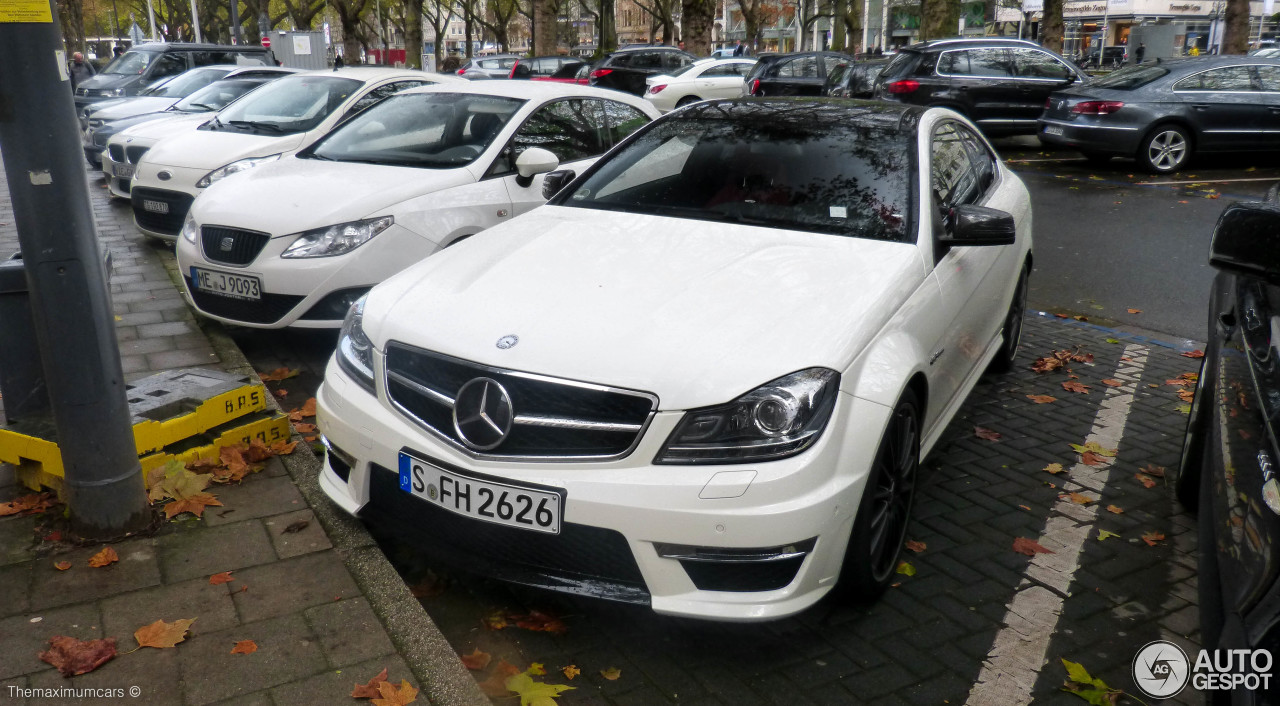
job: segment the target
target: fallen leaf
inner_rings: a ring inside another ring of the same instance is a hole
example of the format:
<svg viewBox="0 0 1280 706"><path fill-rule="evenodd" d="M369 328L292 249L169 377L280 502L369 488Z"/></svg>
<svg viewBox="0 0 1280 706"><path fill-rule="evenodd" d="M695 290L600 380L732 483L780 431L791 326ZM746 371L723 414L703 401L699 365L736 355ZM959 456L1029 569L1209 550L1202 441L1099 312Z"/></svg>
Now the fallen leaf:
<svg viewBox="0 0 1280 706"><path fill-rule="evenodd" d="M1180 356L1195 359L1203 358L1204 354L1203 350L1196 349L1192 351L1180 353Z"/></svg>
<svg viewBox="0 0 1280 706"><path fill-rule="evenodd" d="M433 572L429 570L422 580L410 587L411 594L416 598L433 598L442 594L445 590L445 582Z"/></svg>
<svg viewBox="0 0 1280 706"><path fill-rule="evenodd" d="M1015 552L1029 556L1033 556L1038 553L1054 553L1037 542L1029 538L1017 537L1013 542L1012 548Z"/></svg>
<svg viewBox="0 0 1280 706"><path fill-rule="evenodd" d="M1081 463L1088 466L1094 467L1106 464L1106 458L1091 451L1088 451L1081 455Z"/></svg>
<svg viewBox="0 0 1280 706"><path fill-rule="evenodd" d="M306 529L309 525L309 520L298 520L298 521L291 523L282 530L281 534L296 534Z"/></svg>
<svg viewBox="0 0 1280 706"><path fill-rule="evenodd" d="M209 584L214 585L219 585L231 582L233 580L231 571L227 571L211 575L209 579Z"/></svg>
<svg viewBox="0 0 1280 706"><path fill-rule="evenodd" d="M1059 463L1052 463L1041 469L1051 474L1056 474L1064 472L1064 467Z"/></svg>
<svg viewBox="0 0 1280 706"><path fill-rule="evenodd" d="M1178 391L1177 396L1183 401L1189 403L1193 401L1194 397L1194 390L1190 389L1183 389Z"/></svg>
<svg viewBox="0 0 1280 706"><path fill-rule="evenodd" d="M998 441L1001 437L1000 433L984 427L974 426L974 432L975 436L981 439L992 441Z"/></svg>
<svg viewBox="0 0 1280 706"><path fill-rule="evenodd" d="M1178 203L1181 204L1187 204L1190 202L1186 200L1179 200Z"/></svg>
<svg viewBox="0 0 1280 706"><path fill-rule="evenodd" d="M184 512L190 512L200 518L206 506L222 506L223 504L212 495L207 493L200 493L184 499L172 501L164 506L166 518L170 519Z"/></svg>
<svg viewBox="0 0 1280 706"><path fill-rule="evenodd" d="M1081 505L1086 505L1095 501L1095 499L1083 494L1076 492L1071 492L1068 496L1073 503Z"/></svg>
<svg viewBox="0 0 1280 706"><path fill-rule="evenodd" d="M1081 315L1076 315L1071 317L1075 320L1082 322L1088 322L1089 320L1087 316Z"/></svg>
<svg viewBox="0 0 1280 706"><path fill-rule="evenodd" d="M57 498L50 493L41 493L24 495L9 502L0 504L0 517L19 514L26 515L41 513L58 503Z"/></svg>
<svg viewBox="0 0 1280 706"><path fill-rule="evenodd" d="M1139 314L1143 313L1142 310L1134 308L1129 308L1127 310L1129 314Z"/></svg>
<svg viewBox="0 0 1280 706"><path fill-rule="evenodd" d="M288 390L282 389L278 389L273 391L272 391L275 396L282 399L288 396Z"/></svg>
<svg viewBox="0 0 1280 706"><path fill-rule="evenodd" d="M1140 470L1149 476L1161 478L1165 477L1166 468L1155 465L1151 463L1149 463Z"/></svg>
<svg viewBox="0 0 1280 706"><path fill-rule="evenodd" d="M267 373L259 373L260 379L265 382L276 382L297 376L300 371L282 367L273 370Z"/></svg>
<svg viewBox="0 0 1280 706"><path fill-rule="evenodd" d="M1124 383L1117 379L1104 379L1100 381L1105 385L1109 387L1121 387Z"/></svg>
<svg viewBox="0 0 1280 706"><path fill-rule="evenodd" d="M1104 447L1099 443L1095 441L1090 441L1083 445L1071 444L1069 445L1076 453L1083 454L1087 452L1092 452L1100 456L1115 457L1117 453L1117 449L1112 449Z"/></svg>
<svg viewBox="0 0 1280 706"><path fill-rule="evenodd" d="M534 662L530 664L529 668L525 670L525 673L534 676L546 675L547 671L542 663Z"/></svg>
<svg viewBox="0 0 1280 706"><path fill-rule="evenodd" d="M1120 514L1125 513L1123 509L1113 504L1108 505L1106 509L1110 512L1114 514Z"/></svg>
<svg viewBox="0 0 1280 706"><path fill-rule="evenodd" d="M242 640L235 643L235 645L229 654L251 654L257 651L258 647L253 640Z"/></svg>
<svg viewBox="0 0 1280 706"><path fill-rule="evenodd" d="M1030 512L1031 510L1030 506L1024 505L1018 505L1018 507L1026 511Z"/></svg>
<svg viewBox="0 0 1280 706"><path fill-rule="evenodd" d="M62 541L62 535L59 530L55 530L42 537L42 541L57 542Z"/></svg>
<svg viewBox="0 0 1280 706"><path fill-rule="evenodd" d="M64 636L55 636L49 640L50 649L38 654L39 659L56 667L65 678L87 673L92 671L117 655L115 638L107 638L84 641Z"/></svg>
<svg viewBox="0 0 1280 706"><path fill-rule="evenodd" d="M137 629L134 634L135 639L140 647L171 648L183 641L189 628L197 619L180 619L168 624L160 619L153 623Z"/></svg>
<svg viewBox="0 0 1280 706"><path fill-rule="evenodd" d="M72 562L63 560L55 563L54 566L57 570L62 571L69 570L72 566Z"/></svg>
<svg viewBox="0 0 1280 706"><path fill-rule="evenodd" d="M919 553L925 551L927 547L926 543L914 540L906 540L905 547L912 552Z"/></svg>
<svg viewBox="0 0 1280 706"><path fill-rule="evenodd" d="M1038 373L1044 373L1059 369L1065 366L1065 361L1055 357L1043 357L1035 360L1031 365L1031 369Z"/></svg>
<svg viewBox="0 0 1280 706"><path fill-rule="evenodd" d="M1075 382L1063 382L1060 387L1069 392L1074 392L1084 394L1089 394L1090 387L1081 383Z"/></svg>
<svg viewBox="0 0 1280 706"><path fill-rule="evenodd" d="M1115 706L1120 696L1124 694L1122 690L1113 689L1100 679L1092 677L1082 665L1072 662L1063 658L1062 661L1067 670L1069 679L1064 684L1061 690L1074 694L1095 706Z"/></svg>
<svg viewBox="0 0 1280 706"><path fill-rule="evenodd" d="M561 670L567 679L572 680L582 672L574 665L570 665L565 667Z"/></svg>
<svg viewBox="0 0 1280 706"><path fill-rule="evenodd" d="M507 616L505 612L501 611L497 611L483 618L482 623L485 627L491 630L501 630L508 626Z"/></svg>
<svg viewBox="0 0 1280 706"><path fill-rule="evenodd" d="M1155 487L1156 483L1155 479L1143 473L1135 473L1134 477L1145 487L1149 489Z"/></svg>
<svg viewBox="0 0 1280 706"><path fill-rule="evenodd" d="M531 676L525 673L519 673L508 678L504 684L507 691L514 692L520 696L520 706L554 706L555 700L563 691L576 689L566 685L553 685L533 680ZM606 678L616 679L620 674L620 670L615 669L616 675L612 677L606 676ZM605 675L606 670L602 670L600 674Z"/></svg>
<svg viewBox="0 0 1280 706"><path fill-rule="evenodd" d="M1105 342L1109 344L1116 344L1120 343L1119 339L1111 338L1107 338L1106 337Z"/></svg>
<svg viewBox="0 0 1280 706"><path fill-rule="evenodd" d="M491 657L490 653L482 652L477 646L470 655L461 655L460 658L465 667L474 671L479 671L485 669L491 661Z"/></svg>
<svg viewBox="0 0 1280 706"><path fill-rule="evenodd" d="M287 441L282 439L275 442L269 447L273 454L278 456L292 454L298 442L294 441Z"/></svg>
<svg viewBox="0 0 1280 706"><path fill-rule="evenodd" d="M1158 532L1152 531L1143 534L1142 539L1150 546L1156 546L1157 543L1165 539L1165 534Z"/></svg>
<svg viewBox="0 0 1280 706"><path fill-rule="evenodd" d="M386 682L388 675L388 671L385 667L379 674L374 677L366 684L355 684L350 696L354 698L363 698L367 699L380 696L378 689L379 684Z"/></svg>
<svg viewBox="0 0 1280 706"><path fill-rule="evenodd" d="M1105 530L1100 529L1097 539L1101 541L1111 537L1117 537L1121 535L1115 533Z"/></svg>
<svg viewBox="0 0 1280 706"><path fill-rule="evenodd" d="M313 417L316 413L316 399L313 397L307 400L301 408L289 412L288 416L290 420L295 422L300 421L305 417Z"/></svg>
<svg viewBox="0 0 1280 706"><path fill-rule="evenodd" d="M304 434L308 434L316 431L317 428L315 424L299 422L294 422L293 426L297 432Z"/></svg>
<svg viewBox="0 0 1280 706"><path fill-rule="evenodd" d="M534 610L525 615L513 615L508 617L517 627L528 630L561 634L567 631L567 627L560 618L538 610Z"/></svg>
<svg viewBox="0 0 1280 706"><path fill-rule="evenodd" d="M482 691L487 695L494 698L509 696L509 690L506 685L508 679L521 673L519 669L504 660L500 660L499 664L495 667L489 678L479 684Z"/></svg>
<svg viewBox="0 0 1280 706"><path fill-rule="evenodd" d="M90 567L99 568L104 567L119 561L119 557L115 550L110 546L106 546L91 557L88 563Z"/></svg>
<svg viewBox="0 0 1280 706"><path fill-rule="evenodd" d="M607 669L601 670L601 676L608 680L614 681L620 678L621 674L621 670L615 667L611 667Z"/></svg>
<svg viewBox="0 0 1280 706"><path fill-rule="evenodd" d="M900 561L896 568L896 573L908 576L912 576L916 575L916 570L914 566L908 562L904 561Z"/></svg>
<svg viewBox="0 0 1280 706"><path fill-rule="evenodd" d="M1054 402L1057 398L1047 395L1029 395L1031 394L1025 396L1037 404L1044 404Z"/></svg>
<svg viewBox="0 0 1280 706"><path fill-rule="evenodd" d="M404 706L416 700L418 690L410 685L406 680L402 680L398 687L388 682L379 683L379 693L381 698L375 698L370 702L375 706Z"/></svg>

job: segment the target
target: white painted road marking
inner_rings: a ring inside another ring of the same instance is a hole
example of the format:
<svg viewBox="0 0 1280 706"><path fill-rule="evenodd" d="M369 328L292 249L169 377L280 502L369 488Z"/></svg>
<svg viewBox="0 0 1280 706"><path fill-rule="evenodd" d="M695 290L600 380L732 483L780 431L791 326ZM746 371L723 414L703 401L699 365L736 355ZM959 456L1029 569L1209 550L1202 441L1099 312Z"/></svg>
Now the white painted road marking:
<svg viewBox="0 0 1280 706"><path fill-rule="evenodd" d="M998 632L966 704L972 706L1008 706L1031 703L1033 689L1042 667L1087 539L1093 531L1101 502L1080 505L1062 497L1054 506L1038 542L1053 553L1038 553L1032 559L1014 597L1006 606L1005 627ZM1094 442L1105 448L1118 449L1132 404L1137 384L1144 369L1149 348L1135 344L1128 344L1114 377L1123 383L1120 387L1108 388L1084 444ZM1105 459L1101 465L1092 467L1078 462L1071 468L1062 488L1064 492L1076 491L1098 500L1111 476L1112 459Z"/></svg>
<svg viewBox="0 0 1280 706"><path fill-rule="evenodd" d="M1225 179L1203 179L1176 181L1140 182L1135 182L1135 185L1150 186L1180 185L1193 184L1204 184L1246 182L1277 181L1277 176L1271 176L1269 177L1235 178Z"/></svg>

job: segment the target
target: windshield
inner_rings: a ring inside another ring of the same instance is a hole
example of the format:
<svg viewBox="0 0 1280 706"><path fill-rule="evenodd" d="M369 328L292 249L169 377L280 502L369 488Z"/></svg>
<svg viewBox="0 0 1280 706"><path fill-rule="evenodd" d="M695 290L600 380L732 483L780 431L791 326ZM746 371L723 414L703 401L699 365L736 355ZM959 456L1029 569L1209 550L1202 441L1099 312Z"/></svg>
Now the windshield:
<svg viewBox="0 0 1280 706"><path fill-rule="evenodd" d="M272 132L286 133L307 131L316 126L337 109L364 84L360 81L342 77L309 75L286 77L273 82L266 88L230 105L217 117L221 124L247 129L262 128Z"/></svg>
<svg viewBox="0 0 1280 706"><path fill-rule="evenodd" d="M1118 70L1092 82L1090 87L1107 88L1121 90L1130 90L1144 86L1168 74L1168 69L1154 65L1135 65Z"/></svg>
<svg viewBox="0 0 1280 706"><path fill-rule="evenodd" d="M173 106L173 110L185 112L207 112L221 109L236 99L264 83L263 79L231 79L216 81L184 98Z"/></svg>
<svg viewBox="0 0 1280 706"><path fill-rule="evenodd" d="M155 52L128 51L106 67L102 73L110 74L141 75L159 54Z"/></svg>
<svg viewBox="0 0 1280 706"><path fill-rule="evenodd" d="M196 91L205 87L229 73L230 69L201 68L186 72L166 82L161 86L147 92L149 96L176 98L182 98L190 95Z"/></svg>
<svg viewBox="0 0 1280 706"><path fill-rule="evenodd" d="M820 107L807 103L766 105L727 111L715 104L684 117L659 123L620 150L605 157L600 168L575 190L555 200L561 205L763 226L895 241L908 241L912 141L900 130L854 125L855 113L846 108Z"/></svg>
<svg viewBox="0 0 1280 706"><path fill-rule="evenodd" d="M525 101L516 99L472 94L422 93L392 96L355 117L325 138L308 156L329 160L441 169L460 167L470 163L480 156Z"/></svg>

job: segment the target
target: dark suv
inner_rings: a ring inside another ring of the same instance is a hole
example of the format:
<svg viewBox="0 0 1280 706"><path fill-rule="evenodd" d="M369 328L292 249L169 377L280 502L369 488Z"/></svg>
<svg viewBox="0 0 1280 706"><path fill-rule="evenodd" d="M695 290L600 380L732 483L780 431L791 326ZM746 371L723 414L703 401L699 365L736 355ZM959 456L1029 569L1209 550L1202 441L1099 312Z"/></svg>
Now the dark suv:
<svg viewBox="0 0 1280 706"><path fill-rule="evenodd" d="M1029 41L1012 39L978 38L938 40L918 44L902 49L876 79L875 98L927 106L946 106L970 118L989 136L1035 134L1039 117L1050 94L1074 83L1087 81L1087 76L1060 56Z"/></svg>
<svg viewBox="0 0 1280 706"><path fill-rule="evenodd" d="M824 86L827 79L840 65L854 63L854 58L841 53L818 51L768 55L761 57L746 77L743 88L743 95L766 96L819 96L824 95Z"/></svg>
<svg viewBox="0 0 1280 706"><path fill-rule="evenodd" d="M646 77L669 73L693 63L697 59L692 55L673 47L656 46L622 49L609 53L592 68L589 79L589 85L623 91L639 96L646 91Z"/></svg>
<svg viewBox="0 0 1280 706"><path fill-rule="evenodd" d="M274 65L275 61L268 49L255 45L224 45L181 43L147 43L137 46L111 61L101 72L77 85L74 100L78 115L89 104L111 99L140 94L143 90L159 81L185 72L193 68L220 64L245 65Z"/></svg>

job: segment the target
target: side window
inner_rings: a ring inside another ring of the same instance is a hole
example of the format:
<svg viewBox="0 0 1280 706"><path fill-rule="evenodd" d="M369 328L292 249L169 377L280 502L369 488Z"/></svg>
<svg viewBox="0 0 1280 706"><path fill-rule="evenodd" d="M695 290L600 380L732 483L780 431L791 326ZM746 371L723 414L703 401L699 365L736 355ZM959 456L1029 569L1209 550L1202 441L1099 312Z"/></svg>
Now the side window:
<svg viewBox="0 0 1280 706"><path fill-rule="evenodd" d="M371 106L386 97L407 89L429 84L425 81L415 80L407 80L389 83L374 89L357 101L348 112L348 116L357 113Z"/></svg>
<svg viewBox="0 0 1280 706"><path fill-rule="evenodd" d="M699 75L703 77L736 77L741 76L740 69L742 65L730 64L729 65L715 66L707 69Z"/></svg>
<svg viewBox="0 0 1280 706"><path fill-rule="evenodd" d="M204 51L192 52L192 59L194 67L201 67L215 64L220 62L216 61L212 52Z"/></svg>
<svg viewBox="0 0 1280 706"><path fill-rule="evenodd" d="M967 50L969 64L969 71L967 75L979 77L1009 77L1014 75L1010 53L1007 49L1000 48L978 48Z"/></svg>
<svg viewBox="0 0 1280 706"><path fill-rule="evenodd" d="M980 193L985 193L994 181L997 170L997 160L980 138L965 126L952 124L954 128L960 134L961 140L969 151L972 166Z"/></svg>
<svg viewBox="0 0 1280 706"><path fill-rule="evenodd" d="M597 156L605 151L607 143L598 113L599 106L596 100L571 99L557 101L544 106L531 115L513 136L509 150L510 169L514 169L514 162L521 152L531 147L539 147L551 151L564 163Z"/></svg>
<svg viewBox="0 0 1280 706"><path fill-rule="evenodd" d="M969 59L968 52L960 51L953 51L949 52L944 52L938 60L937 71L940 74L953 75L969 75Z"/></svg>
<svg viewBox="0 0 1280 706"><path fill-rule="evenodd" d="M640 111L628 105L612 100L601 101L605 124L611 141L609 145L615 145L650 121L649 117Z"/></svg>
<svg viewBox="0 0 1280 706"><path fill-rule="evenodd" d="M817 58L813 56L801 56L789 60L780 64L776 67L774 75L779 78L815 78L819 77Z"/></svg>
<svg viewBox="0 0 1280 706"><path fill-rule="evenodd" d="M611 67L629 67L633 66L633 59L636 55L632 53L625 53L621 54L618 54L607 60L605 65Z"/></svg>
<svg viewBox="0 0 1280 706"><path fill-rule="evenodd" d="M663 52L644 51L638 53L633 61L632 66L636 68L647 69L659 69L663 67Z"/></svg>
<svg viewBox="0 0 1280 706"><path fill-rule="evenodd" d="M1019 49L1013 50L1017 73L1020 77L1065 80L1073 74L1070 69L1054 57L1044 52L1031 49Z"/></svg>
<svg viewBox="0 0 1280 706"><path fill-rule="evenodd" d="M154 80L179 74L186 71L187 67L185 55L172 53L166 53L159 58L154 64L149 80Z"/></svg>
<svg viewBox="0 0 1280 706"><path fill-rule="evenodd" d="M672 69L684 66L686 62L684 56L675 52L664 52L662 56L663 61L662 62L664 68Z"/></svg>
<svg viewBox="0 0 1280 706"><path fill-rule="evenodd" d="M1270 92L1280 92L1280 67L1274 66L1256 66L1260 81L1262 90Z"/></svg>
<svg viewBox="0 0 1280 706"><path fill-rule="evenodd" d="M1231 66L1202 72L1181 80L1174 85L1174 90L1235 91L1254 91L1250 70L1248 66Z"/></svg>
<svg viewBox="0 0 1280 706"><path fill-rule="evenodd" d="M824 56L822 59L824 67L824 75L830 75L836 67L848 63L845 61L838 57L830 56Z"/></svg>
<svg viewBox="0 0 1280 706"><path fill-rule="evenodd" d="M944 211L954 206L972 203L977 200L981 193L976 176L973 171L969 150L965 145L954 123L943 123L934 130L931 149L932 160L931 171L931 182L937 204Z"/></svg>

